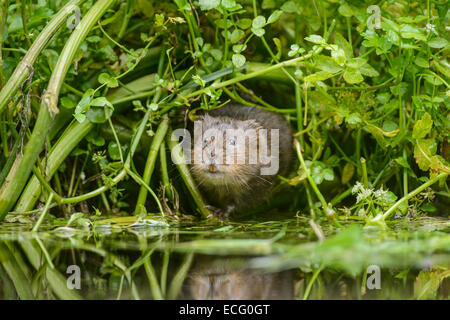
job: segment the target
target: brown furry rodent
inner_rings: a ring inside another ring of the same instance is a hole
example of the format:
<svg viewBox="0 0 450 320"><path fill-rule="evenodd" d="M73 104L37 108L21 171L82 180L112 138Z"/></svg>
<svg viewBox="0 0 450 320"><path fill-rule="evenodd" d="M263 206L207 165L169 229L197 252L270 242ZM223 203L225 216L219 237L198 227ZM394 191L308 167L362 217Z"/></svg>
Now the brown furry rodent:
<svg viewBox="0 0 450 320"><path fill-rule="evenodd" d="M250 258L246 257L223 258L211 256L197 257L193 267L190 271L182 290L181 299L200 300L290 300L294 298L294 270L285 270L273 273L267 273L259 270L246 268L244 264L248 263Z"/></svg>
<svg viewBox="0 0 450 320"><path fill-rule="evenodd" d="M292 167L293 161L293 138L289 124L281 115L254 107L249 107L237 104L230 104L220 108L210 111L199 117L197 124L198 129L194 129L194 145L192 153L193 162L190 167L193 175L212 210L222 218L227 217L231 214L241 213L257 207L270 198L271 189L279 182L276 175L287 175ZM238 131L230 134L233 129Z"/></svg>

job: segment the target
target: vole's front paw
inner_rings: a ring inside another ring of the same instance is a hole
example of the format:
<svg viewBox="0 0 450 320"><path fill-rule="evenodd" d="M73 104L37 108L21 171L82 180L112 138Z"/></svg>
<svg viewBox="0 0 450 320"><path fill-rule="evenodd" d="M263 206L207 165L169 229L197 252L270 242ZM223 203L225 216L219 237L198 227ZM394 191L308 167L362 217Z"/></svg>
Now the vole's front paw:
<svg viewBox="0 0 450 320"><path fill-rule="evenodd" d="M209 211L213 212L207 217L210 218L217 218L220 220L228 220L229 216L233 209L233 207L232 206L228 206L224 208L218 208L210 205L206 205L206 207Z"/></svg>

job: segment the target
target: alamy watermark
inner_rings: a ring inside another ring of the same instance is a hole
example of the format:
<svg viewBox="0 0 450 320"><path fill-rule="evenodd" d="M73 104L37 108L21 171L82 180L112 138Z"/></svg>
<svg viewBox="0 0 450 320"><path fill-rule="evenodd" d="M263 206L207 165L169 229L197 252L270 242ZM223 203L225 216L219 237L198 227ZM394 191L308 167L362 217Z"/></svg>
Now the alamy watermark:
<svg viewBox="0 0 450 320"><path fill-rule="evenodd" d="M67 288L71 290L76 289L81 289L81 271L79 266L77 265L70 265L67 267L66 274L67 274L71 275L67 278L66 286L67 284Z"/></svg>
<svg viewBox="0 0 450 320"><path fill-rule="evenodd" d="M380 29L381 27L381 10L379 6L375 5L372 5L367 8L367 13L371 14L368 19L367 22L367 27L372 30L375 29Z"/></svg>
<svg viewBox="0 0 450 320"><path fill-rule="evenodd" d="M203 131L203 125L202 121L194 121L194 141L189 131L185 129L178 129L174 130L171 136L171 141L181 141L172 151L172 161L176 164L192 164L201 165L211 168L213 172L215 167L222 165L234 165L238 164L255 165L260 165L260 175L273 175L277 173L279 169L279 146L280 142L279 133L279 129L231 129L222 130L211 128Z"/></svg>
<svg viewBox="0 0 450 320"><path fill-rule="evenodd" d="M376 289L381 289L381 270L379 266L377 265L369 265L366 270L367 274L366 285L367 289L371 290Z"/></svg>
<svg viewBox="0 0 450 320"><path fill-rule="evenodd" d="M67 27L72 31L77 27L81 20L81 11L79 7L75 5L69 9L74 12L67 20Z"/></svg>

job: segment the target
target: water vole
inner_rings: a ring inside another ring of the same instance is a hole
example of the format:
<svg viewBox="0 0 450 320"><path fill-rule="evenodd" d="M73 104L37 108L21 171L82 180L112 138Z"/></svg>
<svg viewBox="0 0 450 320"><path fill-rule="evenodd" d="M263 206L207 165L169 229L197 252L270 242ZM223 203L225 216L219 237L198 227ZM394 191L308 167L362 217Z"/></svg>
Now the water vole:
<svg viewBox="0 0 450 320"><path fill-rule="evenodd" d="M279 182L277 175L283 176L289 173L293 163L293 139L289 124L281 115L254 107L250 107L237 104L231 104L215 110L210 111L199 117L194 126L194 145L192 149L192 157L193 161L190 166L192 174L211 208L221 217L227 217L231 213L235 214L253 209L269 199L272 188Z"/></svg>

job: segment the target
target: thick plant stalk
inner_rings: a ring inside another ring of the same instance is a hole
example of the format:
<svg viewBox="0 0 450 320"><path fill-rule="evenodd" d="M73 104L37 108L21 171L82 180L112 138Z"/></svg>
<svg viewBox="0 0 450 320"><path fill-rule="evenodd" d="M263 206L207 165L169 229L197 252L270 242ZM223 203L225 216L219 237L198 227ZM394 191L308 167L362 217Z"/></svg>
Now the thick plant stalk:
<svg viewBox="0 0 450 320"><path fill-rule="evenodd" d="M56 143L49 154L46 165L45 177L51 178L58 168L70 153L87 134L92 129L93 125L90 121L85 121L81 124L75 121L69 127L66 131L67 133L62 136ZM31 210L41 194L41 190L39 181L37 177L33 176L30 180L20 198L15 208L15 211L22 212Z"/></svg>
<svg viewBox="0 0 450 320"><path fill-rule="evenodd" d="M46 166L45 177L49 180L70 153L78 144L90 131L95 125L87 120L82 123L74 122L65 129L64 132L53 147L48 156ZM14 211L19 212L23 212L32 210L41 193L41 185L38 178L34 175L29 181L16 206ZM142 80L140 83L140 79L144 79L149 80L149 75L142 78L127 84L127 87L138 93L142 91L148 90L154 87L153 81L145 81L145 87ZM119 93L115 90L112 94L108 94L107 99L114 105L120 102L123 98L127 96L128 91L118 89L121 91Z"/></svg>
<svg viewBox="0 0 450 320"><path fill-rule="evenodd" d="M19 63L14 72L0 92L0 114L2 113L13 95L30 74L34 63L39 54L43 50L50 40L59 29L67 20L68 16L73 13L75 8L85 0L71 0L57 13L53 17L50 21L38 36L24 57Z"/></svg>
<svg viewBox="0 0 450 320"><path fill-rule="evenodd" d="M0 222L13 206L23 189L32 170L32 168L44 146L46 136L50 128L52 122L52 118L58 112L57 105L59 92L66 73L71 65L76 52L91 29L105 12L116 0L99 0L86 14L74 31L65 46L60 55L50 79L47 89L43 95L41 104L37 120L30 138L24 150L24 154L18 156L0 190Z"/></svg>
<svg viewBox="0 0 450 320"><path fill-rule="evenodd" d="M155 165L157 156L159 152L160 147L166 135L168 128L169 124L169 120L166 114L158 127L152 142L148 156L143 176L143 180L148 186L154 169ZM141 186L138 197L135 210L136 215L140 212L141 208L145 203L147 196L147 189L143 186Z"/></svg>
<svg viewBox="0 0 450 320"><path fill-rule="evenodd" d="M34 300L35 298L32 291L30 283L22 269L20 267L17 261L8 247L2 242L0 242L0 264L2 264L4 269L11 279L14 284L14 286L20 299L25 300Z"/></svg>
<svg viewBox="0 0 450 320"><path fill-rule="evenodd" d="M184 160L184 156L183 151L177 142L171 139L172 132L170 128L167 137L167 141L169 145L172 155L173 159L177 163L177 167L180 174L185 184L193 198L199 210L202 217L206 218L212 214L208 209L206 204L200 192L197 187L197 185L191 175L188 167Z"/></svg>

